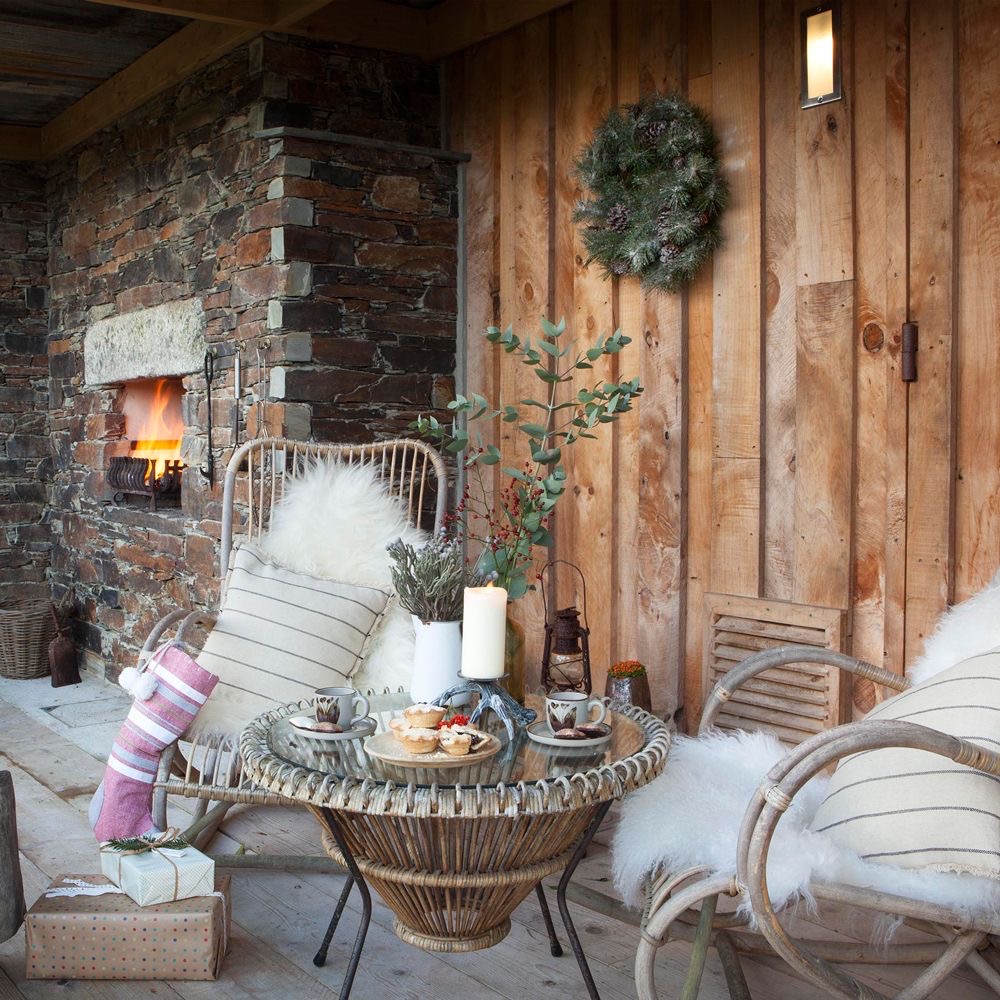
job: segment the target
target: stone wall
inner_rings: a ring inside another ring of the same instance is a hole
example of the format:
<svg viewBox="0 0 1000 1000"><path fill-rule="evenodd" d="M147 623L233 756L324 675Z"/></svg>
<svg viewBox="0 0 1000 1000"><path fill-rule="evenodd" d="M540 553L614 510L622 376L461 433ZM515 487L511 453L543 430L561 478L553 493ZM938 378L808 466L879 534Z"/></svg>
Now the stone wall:
<svg viewBox="0 0 1000 1000"><path fill-rule="evenodd" d="M44 176L42 169L22 164L0 163L0 599L45 595L45 572L49 561L50 529L43 521L48 479L51 471L47 434L47 373L46 341L48 294L46 270L47 245Z"/></svg>
<svg viewBox="0 0 1000 1000"><path fill-rule="evenodd" d="M436 70L413 60L267 37L245 46L82 145L52 166L49 177L51 306L49 406L54 467L52 583L57 597L74 586L79 610L79 638L91 666L111 675L129 663L156 619L175 606L213 605L218 596L215 563L221 527L221 482L233 445L233 355L242 344L245 396L240 409L249 434L258 432L253 393L264 393L266 428L271 434L357 441L397 432L416 413L443 402L454 366L456 198L456 165L450 158L290 135L287 130L309 128L435 142L439 109ZM109 458L126 448L119 384L87 385L83 368L87 329L112 317L142 325L144 310L194 299L201 301L205 342L217 355L213 391L215 489L199 474L208 451L205 379L199 367L184 374L184 457L188 461L180 510L156 512L112 503L104 476ZM258 345L265 349L271 377L264 383L255 364Z"/></svg>

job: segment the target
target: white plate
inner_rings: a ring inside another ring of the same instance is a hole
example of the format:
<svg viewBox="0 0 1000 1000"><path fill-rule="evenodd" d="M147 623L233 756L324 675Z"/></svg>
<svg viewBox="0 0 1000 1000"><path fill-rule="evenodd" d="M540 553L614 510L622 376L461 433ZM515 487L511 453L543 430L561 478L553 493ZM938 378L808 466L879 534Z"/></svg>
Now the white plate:
<svg viewBox="0 0 1000 1000"><path fill-rule="evenodd" d="M294 716L288 720L298 733L311 739L327 741L337 741L367 737L374 733L376 726L375 720L367 717L361 720L354 720L352 728L341 732L332 732L316 731L310 728L316 724L315 718L307 716Z"/></svg>
<svg viewBox="0 0 1000 1000"><path fill-rule="evenodd" d="M558 739L553 736L545 720L539 720L528 725L526 730L529 738L536 743L565 750L583 749L601 746L609 742L613 734L610 730L607 734L603 736L576 740Z"/></svg>
<svg viewBox="0 0 1000 1000"><path fill-rule="evenodd" d="M412 753L406 750L391 732L384 732L366 742L365 749L367 754L387 763L405 767L428 768L441 768L467 765L487 759L497 753L501 747L500 739L491 734L482 734L487 737L485 744L475 751L463 756L452 756L441 748L424 754Z"/></svg>

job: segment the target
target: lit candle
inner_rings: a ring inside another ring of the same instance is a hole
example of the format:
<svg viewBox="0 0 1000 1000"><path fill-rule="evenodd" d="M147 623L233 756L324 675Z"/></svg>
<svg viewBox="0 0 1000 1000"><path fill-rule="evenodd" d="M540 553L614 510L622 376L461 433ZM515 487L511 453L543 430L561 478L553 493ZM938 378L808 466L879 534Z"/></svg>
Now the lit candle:
<svg viewBox="0 0 1000 1000"><path fill-rule="evenodd" d="M464 589L462 659L461 673L463 677L475 679L500 679L504 673L507 591L490 583L485 587Z"/></svg>

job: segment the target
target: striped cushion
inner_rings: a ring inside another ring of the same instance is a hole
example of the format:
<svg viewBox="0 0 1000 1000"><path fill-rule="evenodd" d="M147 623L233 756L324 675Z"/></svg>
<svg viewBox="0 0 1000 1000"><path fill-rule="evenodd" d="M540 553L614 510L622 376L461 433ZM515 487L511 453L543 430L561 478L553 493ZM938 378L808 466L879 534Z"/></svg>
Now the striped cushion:
<svg viewBox="0 0 1000 1000"><path fill-rule="evenodd" d="M195 722L199 731L236 734L255 717L278 705L311 696L317 687L343 685L357 671L371 636L380 624L392 592L387 588L362 586L316 577L278 566L251 544L239 548L228 580L223 606L197 662L220 677L218 686Z"/></svg>
<svg viewBox="0 0 1000 1000"><path fill-rule="evenodd" d="M865 860L905 867L972 873L1000 879L1000 780L925 751L891 748L852 755L842 760L832 778L826 798L812 821L811 830L827 835ZM867 719L906 720L963 738L992 751L1000 750L1000 648L968 659L917 686L882 703L868 715Z"/></svg>

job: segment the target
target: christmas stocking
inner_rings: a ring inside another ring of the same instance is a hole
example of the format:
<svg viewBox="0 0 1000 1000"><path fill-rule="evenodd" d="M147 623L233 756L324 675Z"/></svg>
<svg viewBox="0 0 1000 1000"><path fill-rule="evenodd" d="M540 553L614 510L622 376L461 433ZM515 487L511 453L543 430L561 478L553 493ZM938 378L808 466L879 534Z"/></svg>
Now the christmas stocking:
<svg viewBox="0 0 1000 1000"><path fill-rule="evenodd" d="M167 644L157 649L143 673L129 667L123 672L119 682L133 695L134 702L110 754L104 778L90 806L90 822L99 841L139 836L156 830L151 814L152 795L161 751L177 739L190 724L216 685L218 677L200 666L177 645Z"/></svg>

